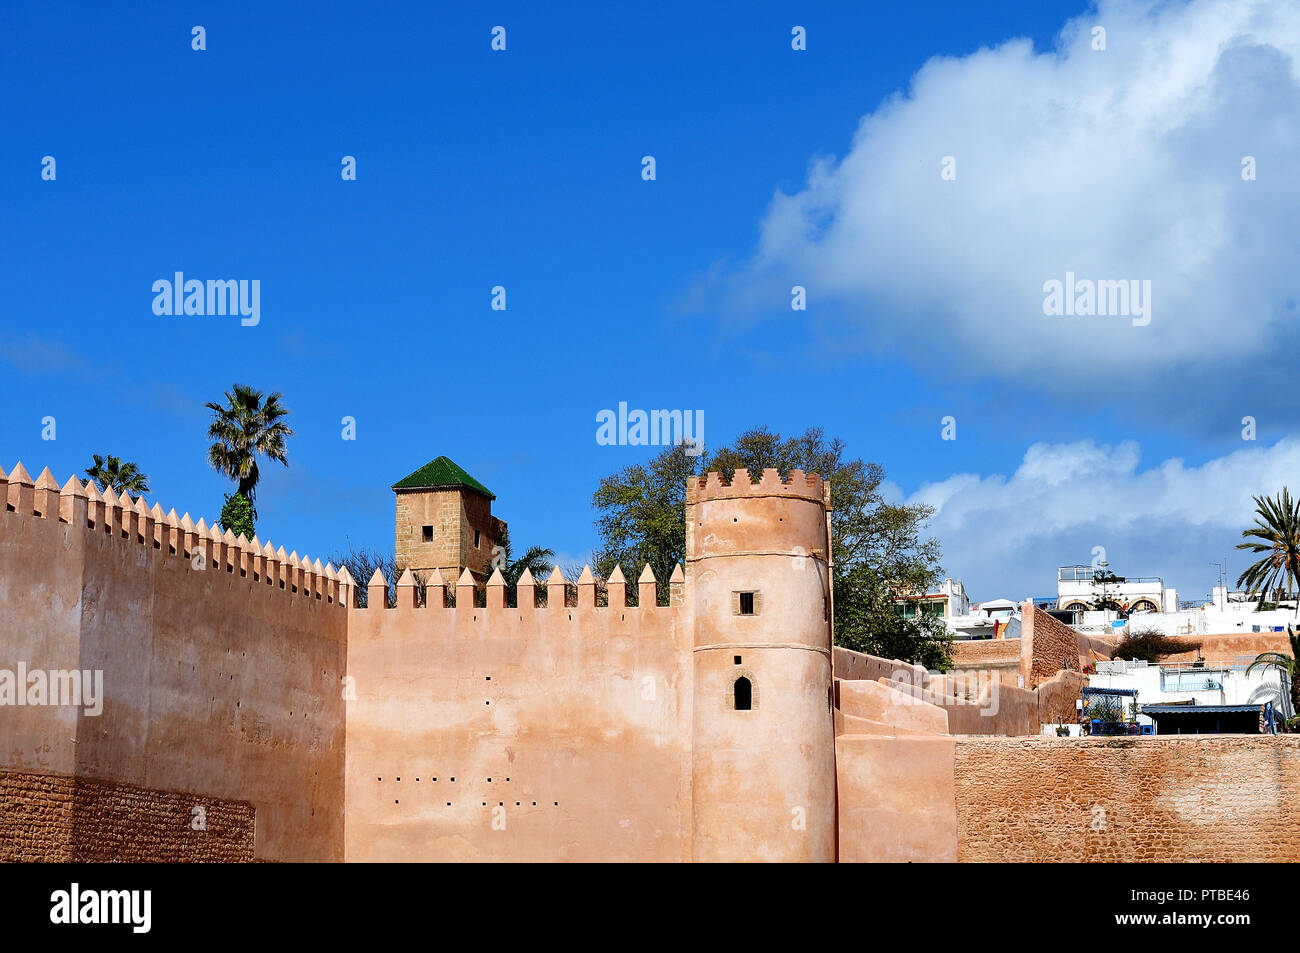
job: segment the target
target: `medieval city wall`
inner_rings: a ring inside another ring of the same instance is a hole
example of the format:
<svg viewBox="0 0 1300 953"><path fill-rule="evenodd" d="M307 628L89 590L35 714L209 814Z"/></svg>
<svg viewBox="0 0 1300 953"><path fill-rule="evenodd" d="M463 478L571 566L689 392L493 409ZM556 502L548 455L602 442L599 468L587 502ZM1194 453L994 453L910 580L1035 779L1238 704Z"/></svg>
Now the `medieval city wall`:
<svg viewBox="0 0 1300 953"><path fill-rule="evenodd" d="M987 673L1002 684L1020 687L1024 687L1021 677L1021 639L954 640L952 648L953 674L972 673Z"/></svg>
<svg viewBox="0 0 1300 953"><path fill-rule="evenodd" d="M80 708L52 706L0 708L0 754L5 772L73 775L161 792L188 792L193 806L204 806L203 798L249 801L256 813L256 857L279 860L338 860L343 856L343 712L340 686L344 668L347 614L338 581L315 564L215 532L137 502L130 507L70 479L61 491L47 473L33 482L20 467L7 476L5 491L11 511L4 514L0 539L0 630L6 634L2 668L75 669L103 672L103 711L95 717Z"/></svg>
<svg viewBox="0 0 1300 953"><path fill-rule="evenodd" d="M350 861L682 861L691 859L692 632L679 583L674 585L673 607L656 607L652 582L642 583L640 607L628 607L622 581L609 582L609 605L598 607L591 574L583 574L576 606L565 606L563 579L554 575L543 606L529 584L518 587L518 608L505 607L504 586L488 586L486 607L475 607L472 586L458 586L454 608L445 607L442 586L429 585L426 607L416 608L414 587L399 587L399 607L385 609L376 589L368 608L349 611L348 672L353 693L348 705L346 859Z"/></svg>
<svg viewBox="0 0 1300 953"><path fill-rule="evenodd" d="M1300 737L1287 735L1111 738L956 738L954 766L958 861L1300 861L1300 831L1294 823L1294 806L1300 796Z"/></svg>
<svg viewBox="0 0 1300 953"><path fill-rule="evenodd" d="M251 804L174 792L164 792L128 785L61 775L0 773L0 862L246 862L254 860L255 812ZM194 804L203 803L202 828L195 827Z"/></svg>
<svg viewBox="0 0 1300 953"><path fill-rule="evenodd" d="M1064 670L1081 671L1081 656L1088 650L1086 644L1081 644L1087 637L1034 606L1029 600L1022 605L1021 651L1020 675L1023 679L1023 687L1030 688Z"/></svg>
<svg viewBox="0 0 1300 953"><path fill-rule="evenodd" d="M0 668L16 674L20 662L35 670L79 670L82 566L85 535L57 521L57 509L53 519L24 516L0 508L0 640ZM79 710L71 707L27 706L10 705L0 709L0 771L26 771L74 774L76 769L76 739Z"/></svg>

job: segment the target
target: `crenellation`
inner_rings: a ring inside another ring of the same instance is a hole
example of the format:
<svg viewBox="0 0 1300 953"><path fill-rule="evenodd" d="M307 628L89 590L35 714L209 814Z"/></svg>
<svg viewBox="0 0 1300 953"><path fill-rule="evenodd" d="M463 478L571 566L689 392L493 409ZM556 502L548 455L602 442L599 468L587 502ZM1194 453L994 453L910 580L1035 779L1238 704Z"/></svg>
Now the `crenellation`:
<svg viewBox="0 0 1300 953"><path fill-rule="evenodd" d="M516 585L516 595L517 607L521 613L532 613L537 609L536 596L536 582L529 569L525 568Z"/></svg>
<svg viewBox="0 0 1300 953"><path fill-rule="evenodd" d="M268 541L262 544L261 554L262 580L264 584L273 588L277 586L279 570L275 549L273 548Z"/></svg>
<svg viewBox="0 0 1300 953"><path fill-rule="evenodd" d="M106 509L104 498L94 481L89 481L85 488L87 499L87 528L100 532L104 530Z"/></svg>
<svg viewBox="0 0 1300 953"><path fill-rule="evenodd" d="M590 569L589 565L585 565L577 582L578 597L577 604L577 609L594 609L596 605L596 580Z"/></svg>
<svg viewBox="0 0 1300 953"><path fill-rule="evenodd" d="M638 580L638 602L641 609L655 608L657 604L657 581L654 573L649 564L646 564Z"/></svg>
<svg viewBox="0 0 1300 953"><path fill-rule="evenodd" d="M86 527L88 522L88 495L80 480L74 475L69 478L61 489L58 511L58 516L61 521L75 527Z"/></svg>
<svg viewBox="0 0 1300 953"><path fill-rule="evenodd" d="M717 471L711 471L707 474L689 478L687 482L687 505L711 500L768 497L790 497L812 500L822 503L828 503L825 493L826 482L818 474L807 474L799 469L791 470L786 480L782 481L778 469L766 468L758 481L754 481L747 468L737 468L730 481L726 481L723 474Z"/></svg>
<svg viewBox="0 0 1300 953"><path fill-rule="evenodd" d="M1003 764L1001 752L1026 749L1012 768L1047 777L1077 752L1063 740L1027 738L1013 689L999 697L1014 748L977 743L976 721L995 698L987 686L960 703L953 678L936 678L918 692L885 659L838 674L826 605L829 485L814 474L738 471L729 483L709 473L687 485L687 559L661 581L647 564L636 579L639 609L628 608L629 582L620 565L602 582L588 564L574 581L552 568L541 607L532 572L521 573L515 609L499 567L486 578L484 606L475 606L482 575L404 568L395 583L396 611L386 612L389 583L381 569L367 581L368 610L303 614L291 596L356 609L357 585L346 569L135 499L70 480L58 490L57 522L46 472L35 482L17 467L0 494L40 521L0 518L0 606L22 618L47 619L67 657L104 670L113 688L100 724L44 720L61 772L161 790L191 790L255 805L257 824L247 828L256 859L397 860L748 860L929 859L1038 855L1045 822L975 831L1021 779ZM1267 811L1277 773L1293 777L1296 749L1261 749L1249 740L1254 803ZM968 807L951 803L955 762L982 773L998 793ZM1140 740L1132 757L1157 766L1178 758L1177 745ZM904 778L889 816L876 811L879 777ZM1179 851L1197 857L1199 828L1186 827ZM254 586L284 589L290 597L248 598ZM1270 850L1279 859L1296 859L1294 838ZM934 702L932 726L915 717L921 701ZM52 588L38 591L30 565L51 576ZM494 806L510 815L505 828L486 823ZM1078 757L1066 765L1086 780L1091 766ZM125 553L124 538L160 553ZM1234 808L1226 798L1216 810L1228 820ZM1107 860L1149 847L1135 842ZM928 826L926 811L952 820ZM669 605L656 605L661 582Z"/></svg>
<svg viewBox="0 0 1300 953"><path fill-rule="evenodd" d="M152 543L155 548L166 554L170 553L171 534L166 515L156 501L150 512L153 528L153 536Z"/></svg>
<svg viewBox="0 0 1300 953"><path fill-rule="evenodd" d="M322 567L320 560L316 558L312 565L315 582L314 592L317 599L323 599L330 604L334 602L333 593L331 588L333 580L331 572L327 572L327 567Z"/></svg>
<svg viewBox="0 0 1300 953"><path fill-rule="evenodd" d="M199 521L194 526L189 549L192 561L197 553L199 558L196 567L206 571L213 566L213 547L209 529L204 518L200 517Z"/></svg>
<svg viewBox="0 0 1300 953"><path fill-rule="evenodd" d="M152 511L146 506L143 496L136 499L135 509L137 516L138 537L137 542L149 549L157 548L154 531L155 525Z"/></svg>
<svg viewBox="0 0 1300 953"><path fill-rule="evenodd" d="M9 474L0 467L0 495L9 511L82 528L92 534L102 533L110 538L190 562L199 553L203 564L193 563L191 569L204 568L254 584L264 583L330 605L342 603L343 587L337 572L329 579L319 560L285 554L261 543L201 519L196 525L188 513L178 519L175 508L165 514L158 501L150 505L143 495L133 497L127 492L120 493L72 475L61 487L46 467L34 481L20 461Z"/></svg>
<svg viewBox="0 0 1300 953"><path fill-rule="evenodd" d="M627 588L626 581L620 566L615 565L606 583L609 608L627 608Z"/></svg>
<svg viewBox="0 0 1300 953"><path fill-rule="evenodd" d="M47 466L41 472L35 483L33 490L33 515L44 518L56 519L58 515L60 487Z"/></svg>
<svg viewBox="0 0 1300 953"><path fill-rule="evenodd" d="M566 598L567 582L559 567L555 566L547 580L546 587L547 599L546 608L564 608L566 604Z"/></svg>
<svg viewBox="0 0 1300 953"><path fill-rule="evenodd" d="M121 526L120 505L117 494L110 487L106 487L101 490L103 505L103 513L102 528L104 533L116 539L121 537Z"/></svg>
<svg viewBox="0 0 1300 953"><path fill-rule="evenodd" d="M448 608L447 582L439 569L433 569L426 582L426 608L436 608L443 609Z"/></svg>
<svg viewBox="0 0 1300 953"><path fill-rule="evenodd" d="M236 574L246 579L251 583L256 582L253 575L253 554L250 550L252 543L242 531L234 541L234 548L236 555L235 567Z"/></svg>
<svg viewBox="0 0 1300 953"><path fill-rule="evenodd" d="M381 569L377 568L366 585L367 593L367 610L382 609L387 608L388 584L385 576Z"/></svg>
<svg viewBox="0 0 1300 953"><path fill-rule="evenodd" d="M472 610L475 606L477 585L472 573L467 566L462 572L455 585L456 599L456 607L457 611L468 609Z"/></svg>
<svg viewBox="0 0 1300 953"><path fill-rule="evenodd" d="M339 603L349 609L356 608L356 584L346 567L341 567L338 572L340 596Z"/></svg>
<svg viewBox="0 0 1300 953"><path fill-rule="evenodd" d="M20 461L15 466L8 476L7 493L7 508L22 516L29 516L34 514L34 482Z"/></svg>
<svg viewBox="0 0 1300 953"><path fill-rule="evenodd" d="M138 545L143 542L142 535L143 529L139 510L136 504L140 498L132 498L129 493L124 492L118 496L122 507L122 516L123 530L122 539L130 543Z"/></svg>
<svg viewBox="0 0 1300 953"><path fill-rule="evenodd" d="M486 584L486 593L485 608L489 610L506 609L506 584L499 568L494 568Z"/></svg>
<svg viewBox="0 0 1300 953"><path fill-rule="evenodd" d="M404 569L396 583L396 608L400 610L408 610L418 608L416 582L414 577L409 569ZM385 586L385 599L386 597L386 584Z"/></svg>

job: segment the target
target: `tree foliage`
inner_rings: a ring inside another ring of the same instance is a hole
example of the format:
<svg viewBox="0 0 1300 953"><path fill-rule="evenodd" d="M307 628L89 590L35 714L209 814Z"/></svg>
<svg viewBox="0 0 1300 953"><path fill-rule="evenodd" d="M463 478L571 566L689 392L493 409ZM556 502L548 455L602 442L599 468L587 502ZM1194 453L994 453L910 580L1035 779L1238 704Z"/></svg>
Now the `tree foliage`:
<svg viewBox="0 0 1300 953"><path fill-rule="evenodd" d="M1246 669L1247 676L1258 668L1266 670L1271 669L1276 670L1289 686L1289 694L1292 718L1300 714L1300 634L1288 627L1288 638L1292 652L1290 656L1280 652L1262 652Z"/></svg>
<svg viewBox="0 0 1300 953"><path fill-rule="evenodd" d="M387 584L386 605L391 608L397 605L397 582L404 569L397 564L394 554L381 553L378 549L356 548L349 543L348 550L337 550L326 560L337 568L346 568L355 583L357 603L362 609L368 606L368 584L377 569L382 572ZM417 605L425 605L427 600L427 575L423 573L412 573L416 586ZM453 589L448 598L455 598Z"/></svg>
<svg viewBox="0 0 1300 953"><path fill-rule="evenodd" d="M238 482L237 492L254 502L259 476L258 455L287 465L286 439L294 433L284 420L289 412L281 403L283 395L278 392L272 393L263 400L263 392L236 383L231 390L224 393L226 404L210 402L205 405L213 413L207 436L213 441L208 450L209 463L215 469Z"/></svg>
<svg viewBox="0 0 1300 953"><path fill-rule="evenodd" d="M1155 663L1169 656L1198 650L1203 646L1201 641L1169 636L1158 630L1149 628L1135 631L1125 635L1112 651L1111 658Z"/></svg>
<svg viewBox="0 0 1300 953"><path fill-rule="evenodd" d="M685 533L684 510L687 479L699 472L699 458L686 453L682 444L663 451L644 464L635 464L601 480L593 496L593 505L599 514L595 524L601 545L594 554L594 572L606 579L618 564L629 581L629 592L635 594L637 590L635 583L643 567L649 564L659 583L659 605L667 605L667 585L674 568L685 559Z"/></svg>
<svg viewBox="0 0 1300 953"><path fill-rule="evenodd" d="M255 532L256 511L251 501L241 493L237 492L226 496L218 522L222 530L231 532L236 537L242 534L249 540L253 539Z"/></svg>
<svg viewBox="0 0 1300 953"><path fill-rule="evenodd" d="M1288 489L1284 487L1277 497L1253 497L1256 506L1255 525L1243 531L1241 536L1248 541L1237 545L1236 549L1247 550L1262 557L1241 573L1237 581L1238 588L1244 587L1247 591L1260 593L1256 608L1262 608L1268 594L1274 591L1281 593L1288 589L1300 591L1300 502L1291 497Z"/></svg>
<svg viewBox="0 0 1300 953"><path fill-rule="evenodd" d="M526 568L539 584L543 585L552 570L554 562L554 553L551 549L535 545L530 547L516 559L507 528L497 541L489 570L500 570L507 587L506 597L508 605L517 605L517 585Z"/></svg>
<svg viewBox="0 0 1300 953"><path fill-rule="evenodd" d="M147 475L140 471L136 463L123 461L119 458L111 455L105 457L98 454L92 454L93 465L84 471L86 477L98 484L101 490L111 489L116 493L128 492L133 494L140 495L150 492Z"/></svg>
<svg viewBox="0 0 1300 953"><path fill-rule="evenodd" d="M793 468L825 476L831 483L834 627L836 643L852 649L941 669L948 668L951 637L943 620L923 615L907 620L898 612L898 600L909 594L926 591L940 580L940 544L921 535L932 508L887 501L881 490L886 474L880 465L846 457L844 443L815 427L789 439L760 427L742 434L730 445L696 458L687 454L683 446L670 447L644 464L634 464L601 481L593 497L601 546L596 554L599 573L606 576L617 562L630 578L648 563L660 582L659 604L665 604L667 579L685 556L684 490L688 477L719 469L730 479L741 466L756 480L766 468L776 468L785 479Z"/></svg>
<svg viewBox="0 0 1300 953"><path fill-rule="evenodd" d="M1118 585L1125 581L1123 577L1119 577L1109 569L1107 563L1103 562L1094 571L1091 584L1094 594L1092 602L1092 608L1100 611L1112 611L1119 612L1123 610L1123 606L1117 596Z"/></svg>

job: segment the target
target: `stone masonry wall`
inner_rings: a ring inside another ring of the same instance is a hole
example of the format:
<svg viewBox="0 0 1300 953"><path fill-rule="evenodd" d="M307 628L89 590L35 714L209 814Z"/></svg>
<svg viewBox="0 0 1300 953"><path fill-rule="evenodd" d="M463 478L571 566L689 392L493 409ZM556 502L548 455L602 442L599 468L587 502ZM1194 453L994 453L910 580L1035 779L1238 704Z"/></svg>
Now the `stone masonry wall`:
<svg viewBox="0 0 1300 953"><path fill-rule="evenodd" d="M0 775L0 862L36 861L69 862L249 862L254 859L255 811L249 803L64 776L6 773ZM202 807L203 830L194 830L195 807Z"/></svg>
<svg viewBox="0 0 1300 953"><path fill-rule="evenodd" d="M954 765L958 860L984 862L1056 861L1075 862L1112 861L1300 861L1300 829L1294 822L1295 804L1300 802L1300 736L1199 736L1100 739L1028 738L957 738Z"/></svg>
<svg viewBox="0 0 1300 953"><path fill-rule="evenodd" d="M1031 688L1062 670L1081 670L1079 637L1075 630L1027 602L1022 606L1021 674L1024 678L1024 687Z"/></svg>
<svg viewBox="0 0 1300 953"><path fill-rule="evenodd" d="M198 791L217 799L251 802L258 814L255 849L258 859L289 861L341 860L343 852L344 736L343 676L345 672L349 587L319 565L265 544L259 549L137 501L121 501L70 480L61 490L47 471L33 482L21 465L1 477L6 504L0 522L0 669L92 672L102 683L101 712L66 703L6 707L0 715L0 771L68 776L155 791Z"/></svg>

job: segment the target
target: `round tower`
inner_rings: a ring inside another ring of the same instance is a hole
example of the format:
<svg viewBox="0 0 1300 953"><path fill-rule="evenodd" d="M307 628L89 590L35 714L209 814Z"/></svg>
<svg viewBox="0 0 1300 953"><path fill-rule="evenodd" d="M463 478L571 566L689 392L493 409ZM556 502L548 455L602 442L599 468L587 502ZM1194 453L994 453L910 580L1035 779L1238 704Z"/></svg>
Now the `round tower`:
<svg viewBox="0 0 1300 953"><path fill-rule="evenodd" d="M693 786L693 856L696 861L834 861L836 857L835 777L832 696L829 488L820 477L795 470L784 483L775 469L767 469L757 484L740 468L728 485L717 472L690 481L687 498L687 550L694 632Z"/></svg>

